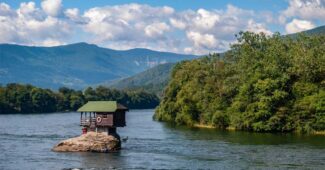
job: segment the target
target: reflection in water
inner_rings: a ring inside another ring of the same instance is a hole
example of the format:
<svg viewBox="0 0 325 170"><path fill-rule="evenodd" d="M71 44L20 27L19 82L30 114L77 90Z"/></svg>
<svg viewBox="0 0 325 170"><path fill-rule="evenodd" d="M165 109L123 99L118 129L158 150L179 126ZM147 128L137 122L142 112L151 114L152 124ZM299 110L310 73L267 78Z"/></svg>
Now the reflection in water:
<svg viewBox="0 0 325 170"><path fill-rule="evenodd" d="M320 135L308 135L288 133L261 133L241 131L230 131L218 129L208 129L194 128L190 128L183 126L174 126L176 125L166 123L165 126L167 128L176 130L181 131L180 135L184 135L187 139L198 140L210 140L230 142L230 143L246 145L273 145L296 144L306 144L310 147L325 148L325 137Z"/></svg>
<svg viewBox="0 0 325 170"><path fill-rule="evenodd" d="M121 164L122 165L128 164L127 163L123 156L122 157L120 152L115 152L117 153L104 154L106 153L78 153L81 159L81 165L79 168L87 167L92 168L108 168L110 169L119 168Z"/></svg>
<svg viewBox="0 0 325 170"><path fill-rule="evenodd" d="M174 169L226 169L269 168L301 168L320 169L325 166L325 136L315 136L287 134L256 133L232 131L226 131L211 129L190 129L186 127L174 126L169 124L152 121L153 110L136 110L127 113L127 127L118 129L118 132L122 138L128 137L128 141L122 144L123 149L118 152L106 154L100 153L56 153L50 151L51 147L61 140L78 135L82 132L78 124L79 118L79 114L75 113L66 113L22 115L0 115L0 150L3 151L0 155L0 169L47 169L82 168L86 169L93 168L142 169L146 168L151 169L159 168Z"/></svg>

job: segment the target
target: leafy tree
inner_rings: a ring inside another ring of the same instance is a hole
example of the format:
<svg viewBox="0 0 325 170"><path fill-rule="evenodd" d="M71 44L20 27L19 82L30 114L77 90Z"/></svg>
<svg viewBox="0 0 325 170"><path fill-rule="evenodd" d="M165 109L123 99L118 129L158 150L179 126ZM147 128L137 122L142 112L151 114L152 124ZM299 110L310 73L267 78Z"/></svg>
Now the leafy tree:
<svg viewBox="0 0 325 170"><path fill-rule="evenodd" d="M85 100L83 95L81 91L75 91L77 92L73 92L70 96L70 110L76 110L80 107L85 103Z"/></svg>

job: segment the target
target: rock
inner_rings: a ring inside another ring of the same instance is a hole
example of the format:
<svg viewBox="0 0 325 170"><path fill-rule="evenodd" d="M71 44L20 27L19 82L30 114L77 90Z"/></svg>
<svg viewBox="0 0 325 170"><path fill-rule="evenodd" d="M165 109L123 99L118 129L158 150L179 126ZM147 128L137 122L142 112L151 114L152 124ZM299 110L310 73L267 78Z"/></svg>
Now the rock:
<svg viewBox="0 0 325 170"><path fill-rule="evenodd" d="M72 138L65 140L62 141L55 146L54 146L52 150L58 152L107 152L119 150L121 145L120 140L113 136L109 135L106 133L87 132L89 133L85 134L84 134L78 137Z"/></svg>

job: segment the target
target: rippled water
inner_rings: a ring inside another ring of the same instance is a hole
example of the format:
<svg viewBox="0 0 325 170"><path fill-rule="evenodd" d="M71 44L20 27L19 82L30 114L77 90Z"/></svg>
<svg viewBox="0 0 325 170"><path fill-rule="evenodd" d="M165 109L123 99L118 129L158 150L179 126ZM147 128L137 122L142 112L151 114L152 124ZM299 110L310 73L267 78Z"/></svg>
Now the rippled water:
<svg viewBox="0 0 325 170"><path fill-rule="evenodd" d="M311 136L287 134L265 134L242 132L232 132L204 129L190 129L182 127L174 127L170 125L158 122L152 121L153 110L135 110L127 113L127 127L118 129L118 132L122 138L128 136L128 141L122 144L123 149L119 152L106 154L102 153L58 153L50 151L53 146L61 140L79 135L81 132L79 125L79 113L71 113L36 114L24 115L0 115L0 169L60 169L81 168L88 169L95 168L140 169L242 169L252 168L253 169L285 169L289 168L296 169L325 169L325 136Z"/></svg>

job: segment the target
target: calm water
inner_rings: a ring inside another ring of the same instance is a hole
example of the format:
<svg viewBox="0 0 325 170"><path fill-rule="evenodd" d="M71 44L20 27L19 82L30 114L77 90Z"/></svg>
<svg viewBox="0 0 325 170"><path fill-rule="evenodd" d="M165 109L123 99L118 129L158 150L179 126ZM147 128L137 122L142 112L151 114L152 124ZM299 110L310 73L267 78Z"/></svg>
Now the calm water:
<svg viewBox="0 0 325 170"><path fill-rule="evenodd" d="M152 121L153 110L136 110L127 113L127 127L118 129L120 136L124 137L128 136L128 141L122 144L123 149L119 152L106 154L102 153L58 153L50 151L53 146L61 140L79 135L81 131L79 124L79 113L73 113L36 114L26 115L0 115L0 169L59 169L80 168L89 169L93 168L144 169L162 168L167 169L261 169L325 169L325 136L306 136L287 134L262 134L242 132L230 132L202 129L189 129L181 127L175 127L162 123Z"/></svg>

